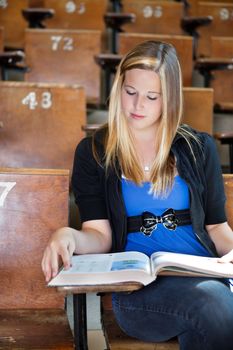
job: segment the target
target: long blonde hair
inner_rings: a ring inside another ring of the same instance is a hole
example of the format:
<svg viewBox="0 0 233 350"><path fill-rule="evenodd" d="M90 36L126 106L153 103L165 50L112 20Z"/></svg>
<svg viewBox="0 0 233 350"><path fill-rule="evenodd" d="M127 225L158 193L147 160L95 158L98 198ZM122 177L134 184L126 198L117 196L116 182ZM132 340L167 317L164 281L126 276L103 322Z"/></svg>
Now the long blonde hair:
<svg viewBox="0 0 233 350"><path fill-rule="evenodd" d="M159 75L161 83L162 103L162 113L159 124L159 128L157 133L159 148L158 152L151 169L151 175L150 180L152 184L152 189L155 194L166 195L172 187L175 171L175 161L171 151L171 145L179 127L183 111L182 76L179 62L174 47L167 43L155 41L147 41L138 45L125 56L118 67L112 87L110 96L108 122L108 134L106 139L105 152L105 162L106 168L111 167L116 167L116 159L118 162L122 172L127 178L132 180L137 184L142 184L144 176L143 170L138 159L126 119L122 113L121 104L121 91L125 76L126 71L135 68L150 70L155 72Z"/></svg>

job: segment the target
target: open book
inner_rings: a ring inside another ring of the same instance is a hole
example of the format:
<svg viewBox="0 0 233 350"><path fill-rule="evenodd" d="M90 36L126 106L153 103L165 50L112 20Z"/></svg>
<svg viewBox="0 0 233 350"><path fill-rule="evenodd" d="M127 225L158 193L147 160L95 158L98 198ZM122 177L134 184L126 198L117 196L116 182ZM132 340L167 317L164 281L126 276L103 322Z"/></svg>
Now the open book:
<svg viewBox="0 0 233 350"><path fill-rule="evenodd" d="M97 285L110 284L124 282L139 282L146 285L155 280L158 274L170 275L214 277L220 277L233 278L233 263L221 263L217 261L217 258L203 257L191 255L166 252L156 252L152 254L150 258L143 253L130 251L130 252L99 254L76 255L72 257L72 266L67 270L62 268L59 272L48 284L48 286L68 286Z"/></svg>

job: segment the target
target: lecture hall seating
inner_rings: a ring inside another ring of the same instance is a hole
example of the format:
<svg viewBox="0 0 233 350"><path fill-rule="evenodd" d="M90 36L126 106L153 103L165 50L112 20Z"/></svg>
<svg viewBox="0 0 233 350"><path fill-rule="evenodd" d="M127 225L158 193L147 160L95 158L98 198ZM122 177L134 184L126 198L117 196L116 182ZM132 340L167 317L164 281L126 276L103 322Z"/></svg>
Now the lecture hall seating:
<svg viewBox="0 0 233 350"><path fill-rule="evenodd" d="M0 349L9 350L69 350L74 349L74 343L65 308L65 300L64 295L57 293L55 289L47 288L41 268L41 261L43 252L51 234L57 229L68 224L69 174L67 170L57 170L10 168L0 168L0 235L1 239L0 250L0 273L1 287L0 310Z"/></svg>

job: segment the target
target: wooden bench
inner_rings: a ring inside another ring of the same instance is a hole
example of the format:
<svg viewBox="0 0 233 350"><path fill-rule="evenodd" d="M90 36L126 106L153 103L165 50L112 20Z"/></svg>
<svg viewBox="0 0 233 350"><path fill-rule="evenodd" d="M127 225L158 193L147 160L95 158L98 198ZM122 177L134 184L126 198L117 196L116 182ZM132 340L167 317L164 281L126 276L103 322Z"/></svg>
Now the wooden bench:
<svg viewBox="0 0 233 350"><path fill-rule="evenodd" d="M66 314L64 297L53 289L47 288L41 268L41 259L46 245L51 234L60 227L68 224L69 173L65 170L12 169L0 168L0 230L1 234L0 255L0 273L1 287L0 310L0 349L9 350L38 350L42 349L47 350L58 349L69 350L74 349L73 338Z"/></svg>
<svg viewBox="0 0 233 350"><path fill-rule="evenodd" d="M21 82L0 82L0 98L1 102L0 109L0 164L4 167L16 167L72 169L74 151L77 144L84 135L81 129L81 125L86 122L86 101L83 87L75 85L33 83Z"/></svg>
<svg viewBox="0 0 233 350"><path fill-rule="evenodd" d="M30 69L25 75L25 80L29 82L52 82L70 84L79 84L85 88L87 102L91 104L96 104L100 102L101 86L101 76L100 67L94 62L94 56L101 52L101 32L92 30L37 29L27 29L25 33L25 47L26 63Z"/></svg>
<svg viewBox="0 0 233 350"><path fill-rule="evenodd" d="M213 133L213 89L209 88L187 87L183 87L184 99L184 111L183 115L182 122L188 124L194 128L198 130L207 132L211 134ZM88 125L83 125L82 129L88 134L93 133L101 124L86 124Z"/></svg>

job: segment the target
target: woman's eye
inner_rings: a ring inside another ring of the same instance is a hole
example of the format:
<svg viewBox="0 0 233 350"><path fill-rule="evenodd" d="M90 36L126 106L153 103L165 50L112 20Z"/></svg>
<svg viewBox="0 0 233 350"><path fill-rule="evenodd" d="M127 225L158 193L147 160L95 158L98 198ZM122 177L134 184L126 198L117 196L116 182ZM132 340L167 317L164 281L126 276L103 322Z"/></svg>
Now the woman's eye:
<svg viewBox="0 0 233 350"><path fill-rule="evenodd" d="M133 96L131 95L135 95L135 92L129 91L130 90L125 90L127 94Z"/></svg>
<svg viewBox="0 0 233 350"><path fill-rule="evenodd" d="M149 100L155 101L158 97L157 96L155 97L147 96Z"/></svg>

